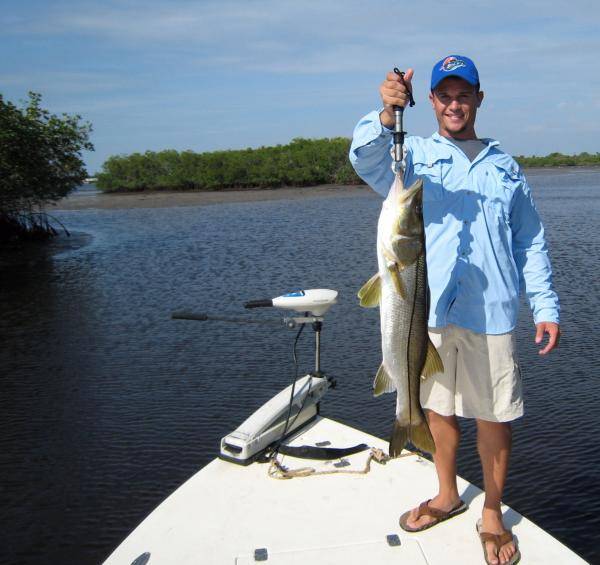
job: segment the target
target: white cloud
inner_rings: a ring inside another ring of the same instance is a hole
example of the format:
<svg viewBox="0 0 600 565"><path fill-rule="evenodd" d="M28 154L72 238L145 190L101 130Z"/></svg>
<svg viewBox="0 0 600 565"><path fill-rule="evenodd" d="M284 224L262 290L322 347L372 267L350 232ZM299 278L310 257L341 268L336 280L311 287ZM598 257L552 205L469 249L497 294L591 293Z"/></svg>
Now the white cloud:
<svg viewBox="0 0 600 565"><path fill-rule="evenodd" d="M350 131L356 118L378 104L377 88L386 71L395 66L416 68L414 83L417 105L406 122L411 132L429 134L435 126L426 98L432 62L453 51L471 56L479 66L486 97L480 120L482 134L497 137L527 154L543 146L565 150L560 143L595 142L592 126L600 122L600 75L594 72L600 47L600 3L595 0L546 0L487 2L464 0L450 4L441 0L405 3L382 0L333 0L329 1L247 0L160 1L154 0L60 0L32 6L25 0L0 15L0 48L13 53L3 61L0 86L15 91L39 90L53 100L54 108L85 114L102 134L103 143L109 144L110 135L136 137L135 146L143 145L145 139L164 137L164 146L174 146L192 126L202 149L287 141L299 132L325 136ZM576 132L566 141L559 128Z"/></svg>

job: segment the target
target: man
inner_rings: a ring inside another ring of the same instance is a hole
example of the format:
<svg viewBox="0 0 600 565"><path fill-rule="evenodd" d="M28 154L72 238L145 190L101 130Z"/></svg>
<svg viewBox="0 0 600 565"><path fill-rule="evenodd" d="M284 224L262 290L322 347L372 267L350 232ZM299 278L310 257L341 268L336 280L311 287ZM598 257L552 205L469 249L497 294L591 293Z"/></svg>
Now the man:
<svg viewBox="0 0 600 565"><path fill-rule="evenodd" d="M456 455L460 436L457 415L477 420L478 446L484 477L485 499L479 529L487 563L515 563L521 556L503 522L500 507L511 447L511 421L522 416L521 380L513 332L516 323L520 288L526 290L536 325L535 343L540 344L546 334L549 340L538 353L545 355L559 344L559 301L552 287L552 276L542 227L525 178L517 163L499 148L498 141L478 138L475 131L476 114L484 98L475 64L466 56L450 55L433 66L429 98L438 123L438 131L428 138L412 137L406 138L404 182L407 187L419 177L424 180L423 203L430 296L429 334L443 361L445 371L422 382L421 399L436 446L434 458L440 489L434 497L401 517L401 526L410 533L428 528L467 509L460 499L456 481ZM356 126L349 156L356 171L376 191L385 197L393 183L391 148L395 106L407 106L413 69L408 70L403 80L391 71L379 89L384 109L366 115Z"/></svg>

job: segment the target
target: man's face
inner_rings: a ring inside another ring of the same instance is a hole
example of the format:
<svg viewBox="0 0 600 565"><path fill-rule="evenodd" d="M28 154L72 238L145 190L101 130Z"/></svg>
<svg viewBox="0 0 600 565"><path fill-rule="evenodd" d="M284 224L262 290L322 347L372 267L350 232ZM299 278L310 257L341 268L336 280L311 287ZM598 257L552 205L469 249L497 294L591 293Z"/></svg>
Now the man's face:
<svg viewBox="0 0 600 565"><path fill-rule="evenodd" d="M429 96L431 102L434 109L439 126L439 133L444 136L460 139L471 139L475 137L474 127L477 110L483 99L483 92L479 91L475 87L459 77L448 77L443 80Z"/></svg>

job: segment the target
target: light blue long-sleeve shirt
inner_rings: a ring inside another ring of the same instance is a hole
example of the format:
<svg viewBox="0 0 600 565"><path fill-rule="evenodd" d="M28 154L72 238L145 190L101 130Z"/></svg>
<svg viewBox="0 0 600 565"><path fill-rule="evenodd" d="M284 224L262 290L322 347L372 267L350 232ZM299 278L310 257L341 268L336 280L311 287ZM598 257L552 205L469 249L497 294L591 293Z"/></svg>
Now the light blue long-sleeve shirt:
<svg viewBox="0 0 600 565"><path fill-rule="evenodd" d="M424 180L423 204L429 289L431 294L429 326L438 327L454 324L479 333L499 334L511 331L516 325L520 289L524 288L533 312L534 322L559 322L559 300L552 287L552 273L544 236L544 231L525 177L514 159L501 150L498 142L490 139L482 140L486 146L473 162L451 141L435 133L429 138L410 136L405 141L406 152L404 182L407 187L419 177ZM350 160L358 175L380 195L386 197L394 179L391 164L392 131L380 125L379 112L373 111L360 120L355 129L350 154Z"/></svg>

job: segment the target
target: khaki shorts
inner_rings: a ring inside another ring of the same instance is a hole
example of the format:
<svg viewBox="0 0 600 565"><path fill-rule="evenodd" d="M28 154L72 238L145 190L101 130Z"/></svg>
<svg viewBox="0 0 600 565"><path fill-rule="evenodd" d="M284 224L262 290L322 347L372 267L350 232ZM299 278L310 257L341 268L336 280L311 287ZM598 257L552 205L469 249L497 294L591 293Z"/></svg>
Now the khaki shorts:
<svg viewBox="0 0 600 565"><path fill-rule="evenodd" d="M479 334L454 325L449 325L443 328L429 328L429 336L439 353L444 365L444 373L438 373L421 382L420 397L422 407L445 416L454 415L496 422L506 422L521 417L523 413L521 374L519 370L514 333L495 335Z"/></svg>

